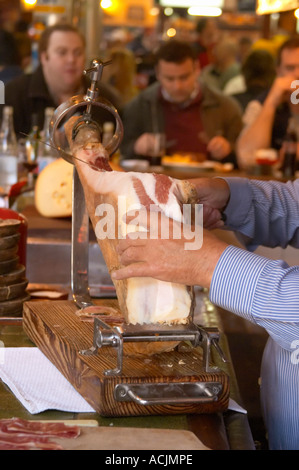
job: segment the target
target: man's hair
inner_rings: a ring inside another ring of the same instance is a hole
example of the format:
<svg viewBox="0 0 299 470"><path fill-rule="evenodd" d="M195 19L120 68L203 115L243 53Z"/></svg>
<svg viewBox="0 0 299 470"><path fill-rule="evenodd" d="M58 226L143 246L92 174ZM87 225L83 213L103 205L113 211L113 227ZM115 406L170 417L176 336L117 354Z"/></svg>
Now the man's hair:
<svg viewBox="0 0 299 470"><path fill-rule="evenodd" d="M248 89L249 87L256 85L261 85L268 89L272 84L276 76L276 66L274 57L271 53L266 50L261 49L257 49L250 52L244 62L242 66L242 72Z"/></svg>
<svg viewBox="0 0 299 470"><path fill-rule="evenodd" d="M180 41L174 39L170 39L161 45L159 49L156 51L155 58L155 62L157 65L159 61L162 60L179 64L184 62L185 60L189 58L196 61L196 53L192 46L188 43Z"/></svg>
<svg viewBox="0 0 299 470"><path fill-rule="evenodd" d="M279 66L281 62L282 52L285 50L299 49L299 35L296 35L286 40L280 47L277 54L277 63Z"/></svg>
<svg viewBox="0 0 299 470"><path fill-rule="evenodd" d="M48 27L42 32L39 42L39 56L42 53L47 51L51 35L55 32L70 32L78 34L80 37L85 48L85 39L84 37L78 29L72 25L63 23L59 23Z"/></svg>

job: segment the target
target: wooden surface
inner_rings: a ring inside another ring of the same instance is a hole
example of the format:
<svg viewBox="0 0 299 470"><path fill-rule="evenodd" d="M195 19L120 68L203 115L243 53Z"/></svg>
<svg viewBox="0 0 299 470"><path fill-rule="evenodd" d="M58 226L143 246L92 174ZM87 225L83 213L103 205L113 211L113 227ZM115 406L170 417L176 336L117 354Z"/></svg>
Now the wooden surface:
<svg viewBox="0 0 299 470"><path fill-rule="evenodd" d="M177 451L186 450L190 451L195 450L210 450L191 431L179 430L166 430L157 429L125 428L122 427L114 429L110 427L83 427L79 437L75 439L60 438L52 440L56 443L62 446L64 450L135 450L158 450Z"/></svg>
<svg viewBox="0 0 299 470"><path fill-rule="evenodd" d="M167 435L168 429L177 429L192 430L199 439L208 447L214 450L246 450L255 448L248 424L247 416L237 412L229 411L222 413L158 416L144 416L111 418L102 416L97 413L88 414L68 413L55 410L48 410L36 417L31 416L4 384L0 381L0 417L8 418L12 416L19 416L25 419L77 420L89 418L96 419L100 427L109 426L115 429L121 427L140 428L161 428ZM28 220L28 236L41 236L46 239L64 238L69 240L71 236L71 219L47 219L39 215L33 206L29 206L23 211ZM23 330L21 319L2 319L0 321L0 335L6 347L23 347L34 346ZM233 399L242 404L231 359L228 364L219 363L219 367L223 368L230 377L230 392ZM208 323L212 322L212 326L219 326L219 319L209 307ZM221 343L227 357L231 358L225 335L221 335ZM251 377L250 372L247 368L244 375ZM236 176L244 176L237 174ZM200 175L192 175L196 177Z"/></svg>
<svg viewBox="0 0 299 470"><path fill-rule="evenodd" d="M202 367L202 348L192 348L185 352L172 351L151 356L130 355L130 343L126 343L124 349L125 354L122 374L118 376L105 376L105 370L116 368L116 350L111 347L100 348L97 355L89 356L83 356L79 351L89 349L93 343L93 324L84 322L75 314L77 307L70 301L58 301L52 302L35 301L24 304L23 321L23 326L26 333L29 337L70 382L94 409L103 416L127 416L195 413L213 413L223 411L227 408L229 396L228 376L220 371L209 373L205 372ZM174 405L141 405L134 402L119 402L114 397L114 389L117 384L161 383L203 382L216 381L222 383L222 390L218 400L206 403L198 403ZM96 300L99 305L114 306L115 299Z"/></svg>
<svg viewBox="0 0 299 470"><path fill-rule="evenodd" d="M15 416L31 420L58 420L77 421L79 425L83 421L89 420L96 421L99 427L109 427L113 429L123 428L162 429L167 434L169 429L188 430L193 432L204 445L214 450L254 450L255 448L246 415L229 410L223 413L155 416L119 417L114 418L104 417L97 413L70 413L54 410L49 410L34 416L27 411L8 388L0 380L0 418L8 418ZM35 346L25 333L22 327L22 319L0 319L0 336L6 347L30 347ZM221 361L218 365L226 371L230 378L230 394L238 403L243 404L239 395L233 367L225 336L221 336L221 346L230 362L224 365ZM209 312L209 319L212 315L212 326L218 325L216 312ZM217 362L217 353L212 360ZM247 369L246 376L250 373Z"/></svg>

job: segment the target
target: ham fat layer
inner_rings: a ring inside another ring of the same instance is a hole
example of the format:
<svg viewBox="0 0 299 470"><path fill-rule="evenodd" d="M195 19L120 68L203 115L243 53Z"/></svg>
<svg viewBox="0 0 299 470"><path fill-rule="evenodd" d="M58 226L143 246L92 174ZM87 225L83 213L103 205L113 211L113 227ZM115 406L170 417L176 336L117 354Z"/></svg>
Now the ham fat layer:
<svg viewBox="0 0 299 470"><path fill-rule="evenodd" d="M129 231L140 229L138 225L134 227L130 225L129 230L124 218L128 210L154 205L166 215L178 221L182 221L182 203L195 202L196 198L196 191L191 184L162 175L145 173L112 171L109 165L107 153L96 137L87 132L85 137L83 127L74 142L69 138L72 153L76 158L75 163L84 191L87 208L97 239L110 274L121 266L116 249L117 239L99 238L98 228L105 215L99 213L104 204L113 205L115 212L115 233L122 236ZM132 278L121 281L114 281L120 309L127 323L136 324L150 323L185 324L192 320L193 308L193 290L187 286L162 281L148 277L144 278ZM70 136L72 127L71 119L67 125L66 133ZM81 161L89 163L103 171L97 171Z"/></svg>

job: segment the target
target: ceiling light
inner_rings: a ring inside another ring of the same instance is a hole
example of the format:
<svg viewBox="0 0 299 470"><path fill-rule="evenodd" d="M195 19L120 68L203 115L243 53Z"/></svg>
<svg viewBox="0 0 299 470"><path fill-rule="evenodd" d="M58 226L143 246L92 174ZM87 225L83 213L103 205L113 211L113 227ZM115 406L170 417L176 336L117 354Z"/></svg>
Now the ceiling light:
<svg viewBox="0 0 299 470"><path fill-rule="evenodd" d="M195 7L190 7L188 10L188 14L191 16L205 16L214 17L221 16L222 12L222 9L217 7L199 7L193 6Z"/></svg>
<svg viewBox="0 0 299 470"><path fill-rule="evenodd" d="M173 8L169 7L168 7L164 9L164 12L165 16L171 16L173 13Z"/></svg>
<svg viewBox="0 0 299 470"><path fill-rule="evenodd" d="M166 33L169 38L174 37L176 34L176 29L174 28L169 28Z"/></svg>

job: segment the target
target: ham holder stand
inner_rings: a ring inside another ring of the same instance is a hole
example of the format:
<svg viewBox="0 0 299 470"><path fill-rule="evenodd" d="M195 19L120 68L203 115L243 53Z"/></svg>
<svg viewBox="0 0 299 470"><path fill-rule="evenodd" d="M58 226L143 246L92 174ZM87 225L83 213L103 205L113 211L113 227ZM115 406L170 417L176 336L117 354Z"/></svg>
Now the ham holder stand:
<svg viewBox="0 0 299 470"><path fill-rule="evenodd" d="M223 362L227 361L219 345L219 329L212 327L203 327L192 322L186 325L165 326L148 324L142 325L121 324L116 326L109 325L95 316L93 323L82 322L76 314L78 310L93 306L118 306L117 299L91 299L88 279L89 221L83 190L76 168L74 168L73 189L71 266L72 301L29 301L24 304L23 319L24 330L36 345L72 384L83 397L103 416L123 416L180 414L185 413L213 413L227 409L229 398L228 375L212 363L211 347L214 347ZM78 115L79 119L74 127L87 122L95 126L101 125L91 118L92 107L99 107L112 114L115 120L115 132L111 140L105 147L111 156L119 146L123 135L123 126L117 110L109 102L98 96L97 84L101 77L103 69L109 63L93 60L92 67L85 72L91 74L91 84L85 96L79 95L72 98L58 107L55 112L50 127L53 145L58 151L60 156L73 165L73 157L68 151L63 125L71 116ZM141 354L130 354L130 345L137 345L141 351L144 346L154 343L168 344L176 346L169 351L151 355Z"/></svg>

